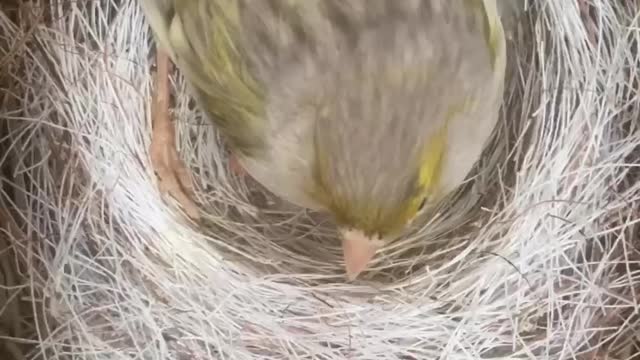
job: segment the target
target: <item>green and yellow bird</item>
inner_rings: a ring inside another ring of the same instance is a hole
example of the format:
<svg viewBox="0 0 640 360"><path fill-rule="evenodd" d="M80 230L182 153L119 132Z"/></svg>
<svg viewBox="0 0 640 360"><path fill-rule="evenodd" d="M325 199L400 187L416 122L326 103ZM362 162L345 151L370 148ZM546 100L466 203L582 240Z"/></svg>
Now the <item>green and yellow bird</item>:
<svg viewBox="0 0 640 360"><path fill-rule="evenodd" d="M367 268L377 249L402 233L426 204L430 205L460 185L478 158L495 125L502 100L506 58L505 36L494 0L140 0L161 50L166 52L192 86L202 108L222 132L243 168L273 193L297 205L331 213L341 232L347 275L352 279Z"/></svg>

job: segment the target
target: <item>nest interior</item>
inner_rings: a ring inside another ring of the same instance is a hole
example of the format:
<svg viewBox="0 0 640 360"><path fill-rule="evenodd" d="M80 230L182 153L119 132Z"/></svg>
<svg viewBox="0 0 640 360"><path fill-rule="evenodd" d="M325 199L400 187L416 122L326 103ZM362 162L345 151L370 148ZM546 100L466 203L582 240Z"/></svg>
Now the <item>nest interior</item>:
<svg viewBox="0 0 640 360"><path fill-rule="evenodd" d="M230 175L223 140L199 110L178 71L172 76L179 151L191 170L203 218L198 224L189 220L173 200L161 197L149 159L153 53L149 28L136 1L14 2L0 11L1 124L0 252L2 273L0 329L4 352L14 358L77 359L256 359L304 358L325 359L548 359L629 359L638 354L638 297L640 290L638 215L640 146L638 83L640 60L637 52L640 5L630 1L529 1L524 9L502 9L509 37L509 70L502 115L492 140L465 185L417 222L414 230L381 251L371 269L354 283L345 281L335 228L328 217L282 203L253 182Z"/></svg>

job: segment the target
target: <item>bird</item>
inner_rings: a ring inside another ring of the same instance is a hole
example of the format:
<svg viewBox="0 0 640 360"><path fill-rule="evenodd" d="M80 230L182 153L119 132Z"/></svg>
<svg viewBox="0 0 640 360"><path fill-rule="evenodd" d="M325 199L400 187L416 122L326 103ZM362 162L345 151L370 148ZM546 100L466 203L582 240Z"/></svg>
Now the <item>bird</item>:
<svg viewBox="0 0 640 360"><path fill-rule="evenodd" d="M495 127L502 102L506 61L505 36L495 0L261 0L140 0L158 47L158 56L168 56L191 86L197 103L228 142L234 159L243 170L274 194L298 206L331 214L340 237L346 274L351 281L368 268L379 250L401 236L419 215L462 184L484 149ZM181 165L165 159L165 166Z"/></svg>

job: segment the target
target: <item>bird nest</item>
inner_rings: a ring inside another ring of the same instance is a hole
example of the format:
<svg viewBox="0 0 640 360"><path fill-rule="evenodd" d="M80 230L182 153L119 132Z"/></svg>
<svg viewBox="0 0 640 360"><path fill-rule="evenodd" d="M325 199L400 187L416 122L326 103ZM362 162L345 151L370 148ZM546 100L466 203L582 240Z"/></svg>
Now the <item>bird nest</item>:
<svg viewBox="0 0 640 360"><path fill-rule="evenodd" d="M525 11L504 11L509 41L509 62L503 114L489 146L464 185L415 225L406 236L381 250L369 270L354 281L345 280L340 246L330 217L285 204L248 179L231 175L222 140L194 103L178 71L171 76L178 149L192 173L201 219L194 223L173 199L160 195L150 159L153 43L147 23L135 0L17 2L0 13L0 67L2 74L0 231L3 285L0 289L2 349L15 358L74 359L499 359L629 359L640 354L637 311L640 294L639 176L640 128L638 32L640 4L627 0L531 1Z"/></svg>

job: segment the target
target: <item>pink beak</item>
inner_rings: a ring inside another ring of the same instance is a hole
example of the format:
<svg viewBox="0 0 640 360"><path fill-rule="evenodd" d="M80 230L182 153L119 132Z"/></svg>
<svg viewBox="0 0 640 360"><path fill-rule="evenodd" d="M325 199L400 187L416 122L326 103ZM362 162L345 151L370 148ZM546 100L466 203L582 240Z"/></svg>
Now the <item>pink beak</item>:
<svg viewBox="0 0 640 360"><path fill-rule="evenodd" d="M360 231L354 230L342 231L343 240L342 238L343 253L348 280L354 280L359 274L365 270L380 246L380 241L375 238L370 238Z"/></svg>

